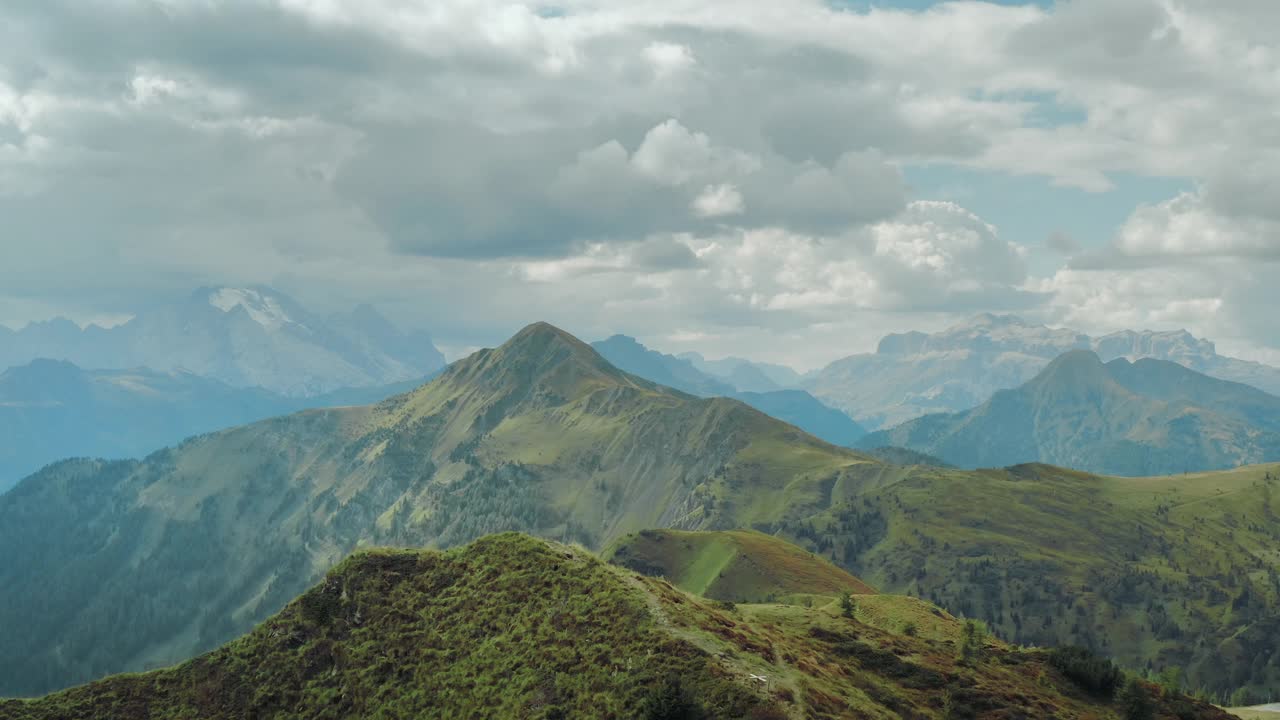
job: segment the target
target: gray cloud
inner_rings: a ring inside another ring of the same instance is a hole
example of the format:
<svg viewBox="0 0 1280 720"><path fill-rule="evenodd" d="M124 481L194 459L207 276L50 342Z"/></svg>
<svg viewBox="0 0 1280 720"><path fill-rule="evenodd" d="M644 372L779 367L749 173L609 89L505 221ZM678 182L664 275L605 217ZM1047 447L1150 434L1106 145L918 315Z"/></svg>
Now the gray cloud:
<svg viewBox="0 0 1280 720"><path fill-rule="evenodd" d="M665 0L624 7L572 2L554 19L521 5L443 0L422 12L402 3L207 2L188 3L17 0L0 9L0 217L4 218L0 321L43 307L109 315L207 283L274 283L319 304L371 299L468 342L538 316L591 328L666 323L731 344L763 327L782 334L838 325L859 314L1063 307L1091 274L1142 268L1176 272L1185 293L1195 263L1266 263L1276 258L1277 68L1269 34L1277 6L1265 0L1061 1L1050 11L959 2L922 13L837 13L816 1L783 15L767 2L700 8ZM1088 254L1060 238L1048 244L1072 260L1059 276L1030 278L1021 252L963 208L909 205L902 169L915 164L949 164L1103 190L1115 173L1193 178L1201 188L1192 196L1137 209L1106 251ZM1192 306L1149 305L1137 291L1096 301L1122 317L1175 318ZM1216 276L1203 278L1204 302L1255 303L1274 297L1257 272L1211 298ZM1079 108L1088 122L1037 118L1045 97ZM1263 338L1262 321L1222 310L1223 330Z"/></svg>

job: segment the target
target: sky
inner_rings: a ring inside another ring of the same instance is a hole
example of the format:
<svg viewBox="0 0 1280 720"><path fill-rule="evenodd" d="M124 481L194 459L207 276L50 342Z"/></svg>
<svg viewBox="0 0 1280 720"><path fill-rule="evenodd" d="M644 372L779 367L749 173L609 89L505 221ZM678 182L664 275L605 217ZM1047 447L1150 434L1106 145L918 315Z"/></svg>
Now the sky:
<svg viewBox="0 0 1280 720"><path fill-rule="evenodd" d="M665 351L744 356L807 368L871 347L888 331L939 329L978 312L1003 312L1096 334L1121 329L1188 329L1235 355L1280 364L1280 119L1280 3L1273 0L1064 0L1045 2L570 0L526 3L485 0L9 0L0 7L0 323L13 327L55 316L109 324L207 285L269 284L322 312L370 301L402 326L429 329L450 355L498 342L528 322L546 319L589 340L624 332Z"/></svg>

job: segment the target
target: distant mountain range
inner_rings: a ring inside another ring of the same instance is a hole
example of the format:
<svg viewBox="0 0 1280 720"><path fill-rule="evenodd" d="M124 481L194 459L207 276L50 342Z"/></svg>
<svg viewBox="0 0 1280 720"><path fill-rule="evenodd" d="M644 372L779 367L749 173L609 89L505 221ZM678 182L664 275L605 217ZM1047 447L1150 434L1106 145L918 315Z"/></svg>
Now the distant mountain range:
<svg viewBox="0 0 1280 720"><path fill-rule="evenodd" d="M402 333L367 304L347 313L321 319L282 293L266 287L237 288L221 287L199 289L183 302L147 309L120 326L105 328L93 325L83 329L65 318L32 324L16 332L0 327L0 367L23 365L39 358L65 360L90 369L150 368L162 372L185 372L217 380L235 387L258 387L293 397L313 396L348 387L383 385L422 377L443 367L444 359L425 332Z"/></svg>
<svg viewBox="0 0 1280 720"><path fill-rule="evenodd" d="M707 360L699 352L687 352L676 356L689 362L698 370L728 382L741 391L752 392L759 392L798 387L802 376L791 368L783 365L756 362L736 357L729 357L716 360Z"/></svg>
<svg viewBox="0 0 1280 720"><path fill-rule="evenodd" d="M1134 667L1183 666L1188 683L1216 692L1273 687L1280 678L1280 656L1273 653L1278 620L1276 466L1133 481L1038 465L979 471L889 465L861 453L831 445L730 398L697 398L618 370L586 344L551 326L535 323L504 344L460 360L427 385L373 406L310 410L194 438L138 461L71 460L46 467L0 498L0 638L0 696L39 693L110 673L169 665L218 646L271 616L357 547L375 545L449 547L497 531L517 530L599 549L648 527L693 530L752 529L792 541L887 593L909 593L990 623L1003 638L1026 645L1085 645ZM447 568L423 580L435 599L445 600L460 577ZM311 605L319 613L344 596L337 585ZM768 575L741 575L747 586L764 587ZM728 557L711 548L691 562ZM681 575L683 582L706 576L701 566ZM474 566L489 579L496 565L486 561ZM527 603L557 582L524 592ZM760 544L744 560L775 552ZM394 675L401 662L389 656L385 668ZM203 698L234 697L210 687ZM430 652L454 652L453 643Z"/></svg>
<svg viewBox="0 0 1280 720"><path fill-rule="evenodd" d="M0 373L0 493L48 463L72 457L137 458L191 436L309 408L369 404L422 385L428 377L384 386L347 389L307 398L288 397L257 388L235 388L221 382L182 371L159 372L143 368L124 370L84 370L66 361L38 360Z"/></svg>
<svg viewBox="0 0 1280 720"><path fill-rule="evenodd" d="M760 368L746 361L732 359L711 365L695 354L678 357L652 350L627 335L615 335L605 340L593 343L592 347L616 367L653 382L701 397L729 397L738 399L774 417L794 425L819 438L838 445L850 446L867 432L846 414L821 402L805 391L793 389L783 390L765 376ZM718 377L696 368L694 357L705 367L735 368ZM774 389L759 391L745 390L752 387L769 387ZM744 384L735 385L735 380Z"/></svg>
<svg viewBox="0 0 1280 720"><path fill-rule="evenodd" d="M801 386L829 405L843 410L868 429L883 429L925 414L966 410L985 402L998 390L1018 387L1035 376L1053 359L1070 350L1092 350L1104 360L1123 358L1132 361L1147 358L1170 361L1216 378L1247 384L1273 394L1280 394L1280 368L1218 355L1212 342L1196 338L1186 332L1124 331L1096 338L1071 330L1050 328L1030 323L1016 317L985 314L936 334L910 332L883 337L875 353L855 355L834 362L802 379Z"/></svg>
<svg viewBox="0 0 1280 720"><path fill-rule="evenodd" d="M1225 469L1262 462L1280 461L1280 399L1247 385L1215 379L1173 362L1145 358L1132 363L1122 357L1104 364L1093 351L1075 350L1057 357L1036 377L1017 389L997 391L989 401L971 410L953 414L930 414L867 436L860 441L864 446L895 445L933 455L961 467L1000 467L1029 462L1042 462L1101 473L1134 476Z"/></svg>

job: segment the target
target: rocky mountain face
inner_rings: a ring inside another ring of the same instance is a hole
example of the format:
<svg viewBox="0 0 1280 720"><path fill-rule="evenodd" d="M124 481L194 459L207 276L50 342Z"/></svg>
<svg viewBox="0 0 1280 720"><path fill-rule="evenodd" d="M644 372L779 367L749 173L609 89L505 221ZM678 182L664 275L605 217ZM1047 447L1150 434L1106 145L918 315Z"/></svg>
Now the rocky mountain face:
<svg viewBox="0 0 1280 720"><path fill-rule="evenodd" d="M0 367L25 364L39 358L65 360L85 368L104 369L147 367L162 372L182 371L211 378L236 387L258 387L292 397L316 395L347 387L383 385L422 377L444 366L444 358L423 333L401 333L369 306L328 319L314 315L287 296L269 288L222 288L200 288L183 302L147 309L122 325L110 329L93 326L83 329L64 319L32 324L11 334L0 350Z"/></svg>
<svg viewBox="0 0 1280 720"><path fill-rule="evenodd" d="M66 361L38 360L0 373L0 493L49 463L71 457L138 458L192 436L308 408L370 404L425 383L426 378L399 384L351 389L309 397L288 397L257 388L236 388L215 380L180 371L160 372L142 368L123 370L84 370Z"/></svg>
<svg viewBox="0 0 1280 720"><path fill-rule="evenodd" d="M1134 361L1145 358L1171 361L1216 378L1248 384L1274 394L1280 393L1280 369L1218 355L1213 344L1184 332L1125 331L1095 338L1069 329L1055 329L1029 323L1017 317L985 314L934 335L912 331L883 337L875 353L856 355L841 359L806 377L801 385L821 400L844 411L868 429L884 429L922 415L967 410L987 401L997 390L1015 388L1030 380L1061 354L1073 350L1092 350L1105 361L1120 358Z"/></svg>
<svg viewBox="0 0 1280 720"><path fill-rule="evenodd" d="M592 347L615 366L645 379L701 397L721 396L737 399L771 416L792 424L817 437L837 445L849 446L865 435L865 430L846 414L823 403L805 391L793 389L780 389L755 366L743 361L733 364L734 370L723 376L714 376L697 368L692 359L665 354L648 348L631 337L616 335L606 340L593 343ZM752 387L767 387L772 389L753 392Z"/></svg>
<svg viewBox="0 0 1280 720"><path fill-rule="evenodd" d="M162 666L215 648L277 612L354 549L364 546L449 547L498 531L516 530L599 549L648 527L693 530L753 529L789 540L888 593L909 593L990 623L1001 635L1021 644L1088 646L1132 667L1184 667L1190 683L1219 693L1280 683L1280 657L1272 653L1280 601L1275 467L1128 481L1038 465L974 472L924 465L896 466L826 443L733 399L694 397L622 372L581 341L540 323L501 346L458 361L427 386L372 406L312 410L199 437L139 461L67 461L33 474L0 498L0 633L8 650L0 659L0 695L32 695L115 672Z"/></svg>
<svg viewBox="0 0 1280 720"><path fill-rule="evenodd" d="M1029 382L1016 389L998 391L988 402L963 413L928 415L862 438L865 446L894 445L933 455L961 467L1000 467L1029 462L1042 462L1102 473L1135 476L1224 469L1250 464L1280 460L1280 399L1246 385L1211 378L1176 363L1146 358L1133 363L1121 358L1104 364L1091 350L1077 350L1063 354Z"/></svg>

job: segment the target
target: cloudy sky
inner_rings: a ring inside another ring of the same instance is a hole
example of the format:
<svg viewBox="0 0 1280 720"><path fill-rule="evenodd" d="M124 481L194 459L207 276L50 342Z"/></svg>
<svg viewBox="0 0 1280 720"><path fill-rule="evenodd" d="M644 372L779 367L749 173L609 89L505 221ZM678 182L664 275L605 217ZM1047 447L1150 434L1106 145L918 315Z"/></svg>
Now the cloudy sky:
<svg viewBox="0 0 1280 720"><path fill-rule="evenodd" d="M978 311L1009 312L1090 332L1186 327L1240 356L1280 361L1280 43L1280 3L1273 0L1066 0L1037 2L597 0L521 3L474 0L7 0L0 9L0 322L13 327L62 313L79 321L113 321L206 284L270 284L323 312L370 301L403 325L429 328L449 351L495 343L526 322L545 318L590 339L624 331L664 350L746 355L809 367L871 346L888 330L936 329Z"/></svg>

